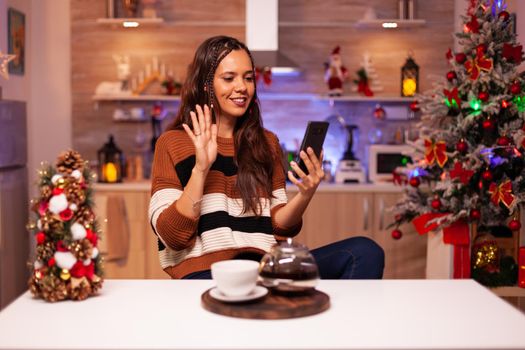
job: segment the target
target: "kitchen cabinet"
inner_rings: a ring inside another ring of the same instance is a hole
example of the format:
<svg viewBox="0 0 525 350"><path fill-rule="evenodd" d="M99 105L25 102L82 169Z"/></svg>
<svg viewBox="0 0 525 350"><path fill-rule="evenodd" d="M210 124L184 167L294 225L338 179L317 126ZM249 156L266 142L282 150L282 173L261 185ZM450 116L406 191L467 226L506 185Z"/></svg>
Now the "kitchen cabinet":
<svg viewBox="0 0 525 350"><path fill-rule="evenodd" d="M387 185L326 185L322 184L315 195L303 217L303 229L296 239L311 249L353 236L366 236L372 238L385 250L386 262L384 278L424 278L426 262L426 239L414 233L409 224L400 228L405 233L401 240L393 240L387 227L393 220L392 215L386 210L393 205L401 195L401 188ZM150 184L145 183L95 184L95 201L98 220L102 223L103 238L101 244L101 250L108 258L105 265L107 278L170 278L160 268L157 252L157 241L148 221L148 213ZM122 237L122 230L129 230L129 248L125 256L121 256L112 250L111 240L118 232ZM296 190L289 188L289 199L296 195Z"/></svg>
<svg viewBox="0 0 525 350"><path fill-rule="evenodd" d="M406 279L425 278L426 256L426 239L418 235L411 224L407 224L400 227L404 234L402 239L394 240L391 236L391 228L387 229L388 225L394 221L393 214L387 210L394 205L401 196L401 191L387 192L377 191L369 184L369 192L354 191L350 188L343 192L325 192L319 191L312 200L303 218L303 228L297 240L305 244L312 249L353 236L364 236L369 237L379 244L385 251L385 262L384 279Z"/></svg>

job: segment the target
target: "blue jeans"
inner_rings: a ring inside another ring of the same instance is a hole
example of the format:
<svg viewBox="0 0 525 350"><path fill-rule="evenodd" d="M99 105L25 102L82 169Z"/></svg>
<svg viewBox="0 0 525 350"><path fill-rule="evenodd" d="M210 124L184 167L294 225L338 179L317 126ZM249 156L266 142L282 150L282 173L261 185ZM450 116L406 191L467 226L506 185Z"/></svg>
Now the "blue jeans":
<svg viewBox="0 0 525 350"><path fill-rule="evenodd" d="M384 263L384 252L382 248L372 240L366 237L352 237L312 250L311 252L317 263L321 279L381 279L383 275ZM191 273L183 277L183 279L211 279L211 270L204 270Z"/></svg>

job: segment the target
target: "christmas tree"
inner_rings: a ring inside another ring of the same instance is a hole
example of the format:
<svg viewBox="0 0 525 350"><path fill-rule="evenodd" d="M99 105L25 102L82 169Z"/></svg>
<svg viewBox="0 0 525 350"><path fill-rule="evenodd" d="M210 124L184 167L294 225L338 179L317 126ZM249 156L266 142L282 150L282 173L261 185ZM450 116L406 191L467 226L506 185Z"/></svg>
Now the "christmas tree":
<svg viewBox="0 0 525 350"><path fill-rule="evenodd" d="M443 81L435 82L433 89L417 98L417 104L410 107L421 108L420 138L414 142L413 164L402 170L403 175L407 176L409 183L404 196L394 208L396 229L392 233L393 238L401 238L399 227L403 222L411 222L425 229L445 229L460 223L475 223L480 229L505 226L514 231L520 230L521 225L518 219L518 207L525 199L524 157L525 147L525 107L524 80L516 69L523 59L522 46L517 44L512 21L503 0L478 0L471 2L468 14L464 18L464 32L456 34L462 49L458 52L447 51L446 58L450 65L450 70Z"/></svg>
<svg viewBox="0 0 525 350"><path fill-rule="evenodd" d="M97 246L98 238L96 219L92 209L92 191L90 187L93 176L86 164L78 153L70 150L63 153L58 157L55 168L46 164L39 172L39 197L31 201L33 210L37 216L37 220L28 224L28 229L35 234L37 244L36 255L29 283L30 290L35 297L39 297L51 302L67 299L82 300L96 293L101 288L103 283L101 261Z"/></svg>

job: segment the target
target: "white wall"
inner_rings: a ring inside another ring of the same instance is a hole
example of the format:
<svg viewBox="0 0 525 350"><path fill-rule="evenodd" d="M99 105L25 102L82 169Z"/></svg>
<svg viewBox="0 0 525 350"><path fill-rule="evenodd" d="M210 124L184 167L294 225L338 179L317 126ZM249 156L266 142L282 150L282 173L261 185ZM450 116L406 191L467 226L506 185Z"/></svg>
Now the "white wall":
<svg viewBox="0 0 525 350"><path fill-rule="evenodd" d="M30 179L29 192L33 197L36 192L36 188L34 184L37 179L36 171L42 161L54 162L59 152L72 146L71 116L70 31L70 11L69 0L0 0L0 50L7 53L7 8L12 7L26 14L26 35L25 72L23 76L11 75L9 80L0 79L0 84L3 89L3 98L8 99L26 101L28 114L28 166Z"/></svg>

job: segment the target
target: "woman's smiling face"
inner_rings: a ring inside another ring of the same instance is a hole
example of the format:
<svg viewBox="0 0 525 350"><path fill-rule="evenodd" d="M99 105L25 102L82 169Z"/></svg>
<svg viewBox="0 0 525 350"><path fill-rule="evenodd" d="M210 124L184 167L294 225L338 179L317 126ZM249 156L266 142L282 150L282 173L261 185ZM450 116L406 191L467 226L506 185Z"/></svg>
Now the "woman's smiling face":
<svg viewBox="0 0 525 350"><path fill-rule="evenodd" d="M249 56L245 50L233 50L222 59L215 72L213 84L215 96L220 107L221 117L236 118L243 116L251 102L255 91L255 86L253 69L251 61Z"/></svg>

